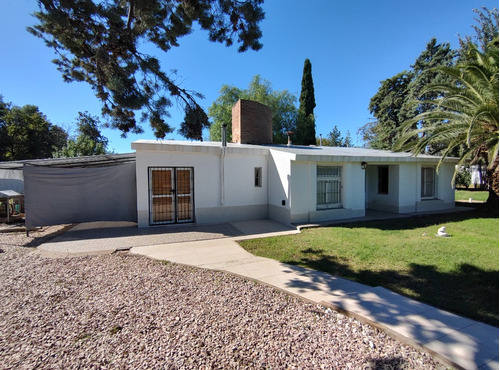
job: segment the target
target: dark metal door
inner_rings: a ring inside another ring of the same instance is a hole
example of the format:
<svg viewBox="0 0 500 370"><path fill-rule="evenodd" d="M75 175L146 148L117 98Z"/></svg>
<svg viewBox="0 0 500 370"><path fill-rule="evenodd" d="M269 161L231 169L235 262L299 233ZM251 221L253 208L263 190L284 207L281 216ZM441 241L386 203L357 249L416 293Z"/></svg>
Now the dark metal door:
<svg viewBox="0 0 500 370"><path fill-rule="evenodd" d="M179 223L194 222L194 189L193 168L189 167L149 167L149 203L150 225L160 224Z"/></svg>

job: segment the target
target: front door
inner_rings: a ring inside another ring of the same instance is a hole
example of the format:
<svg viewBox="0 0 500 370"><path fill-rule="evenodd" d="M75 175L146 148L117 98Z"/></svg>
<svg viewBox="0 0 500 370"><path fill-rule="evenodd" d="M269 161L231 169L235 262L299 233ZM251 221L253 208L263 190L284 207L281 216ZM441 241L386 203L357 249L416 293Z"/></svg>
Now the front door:
<svg viewBox="0 0 500 370"><path fill-rule="evenodd" d="M194 198L193 194L194 190L193 172L193 168L187 167L149 167L149 219L151 225L160 224L194 222Z"/></svg>

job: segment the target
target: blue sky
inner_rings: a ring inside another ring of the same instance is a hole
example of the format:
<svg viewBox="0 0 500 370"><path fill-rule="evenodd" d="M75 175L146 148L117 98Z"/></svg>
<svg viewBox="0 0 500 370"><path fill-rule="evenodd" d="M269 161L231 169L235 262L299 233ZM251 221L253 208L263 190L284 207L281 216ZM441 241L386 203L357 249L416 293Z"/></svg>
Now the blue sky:
<svg viewBox="0 0 500 370"><path fill-rule="evenodd" d="M261 23L263 48L257 52L238 53L236 48L208 42L206 32L196 31L180 40L180 47L160 56L164 70L177 69L182 87L202 93L206 98L199 103L206 110L218 96L222 85L227 84L246 89L252 77L257 74L270 81L274 90L287 90L299 97L304 59L311 59L316 102L316 133L325 136L337 125L344 137L348 129L357 145L362 143L356 131L371 119L368 109L369 100L377 91L382 81L410 67L433 36L441 43L449 42L453 48L458 46L458 36L472 35L475 15L472 10L485 6L490 9L498 6L498 2L491 0L375 0L265 0L266 19ZM53 124L57 124L73 134L75 127L74 121L80 111L87 111L94 115L100 115L100 105L89 86L83 83L64 83L52 60L55 56L41 41L27 32L26 27L37 21L30 15L38 9L36 0L0 0L2 55L0 59L0 93L6 101L19 106L30 104L37 105ZM121 138L118 130L102 129L103 134L110 139L109 149L119 153L130 152L130 142L139 139L154 139L151 130L144 124L145 133ZM173 105L168 122L178 129L184 114L180 107ZM169 134L166 139L184 140L178 134Z"/></svg>

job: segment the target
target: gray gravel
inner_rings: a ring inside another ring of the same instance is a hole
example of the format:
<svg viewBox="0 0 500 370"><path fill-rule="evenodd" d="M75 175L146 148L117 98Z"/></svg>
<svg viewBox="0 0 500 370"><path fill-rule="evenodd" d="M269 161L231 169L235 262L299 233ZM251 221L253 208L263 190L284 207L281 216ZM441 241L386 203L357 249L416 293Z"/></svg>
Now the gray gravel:
<svg viewBox="0 0 500 370"><path fill-rule="evenodd" d="M379 330L320 306L312 305L274 289L224 273L159 262L122 252L109 255L59 259L43 258L24 245L35 246L62 227L51 227L27 237L21 233L0 234L0 289L0 369L90 368L171 369L253 368L398 369L431 369L443 367L425 352L420 352L389 337Z"/></svg>

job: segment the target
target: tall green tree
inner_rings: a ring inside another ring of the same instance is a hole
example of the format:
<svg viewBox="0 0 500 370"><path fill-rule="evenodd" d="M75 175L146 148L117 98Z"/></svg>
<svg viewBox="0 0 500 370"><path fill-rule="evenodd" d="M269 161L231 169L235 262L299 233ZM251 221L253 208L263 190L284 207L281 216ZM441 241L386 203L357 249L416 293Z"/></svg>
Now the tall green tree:
<svg viewBox="0 0 500 370"><path fill-rule="evenodd" d="M236 87L228 85L223 85L219 96L208 109L209 115L213 122L210 128L210 140L215 141L221 141L221 128L223 124L227 124L227 140L231 142L232 136L232 106L240 99L244 99L256 101L269 107L272 111L273 137L273 143L282 144L287 143L287 131L294 131L297 116L296 97L287 90L273 90L271 82L262 78L261 76L257 75L252 78L247 89L240 89Z"/></svg>
<svg viewBox="0 0 500 370"><path fill-rule="evenodd" d="M0 98L0 161L52 158L52 152L61 148L65 145L67 137L66 132L58 126L50 124L46 116L39 111L38 107L31 105L26 105L22 107L13 106L11 103L5 103Z"/></svg>
<svg viewBox="0 0 500 370"><path fill-rule="evenodd" d="M345 147L353 147L354 145L351 135L349 130L347 130L346 135L343 142L342 146Z"/></svg>
<svg viewBox="0 0 500 370"><path fill-rule="evenodd" d="M43 39L48 47L53 48L58 57L54 61L66 82L81 81L89 83L102 105L102 114L110 119L110 126L121 130L124 135L129 132L140 133L142 129L136 118L136 113L141 113L141 122L149 121L156 137L161 138L174 130L165 120L168 115L168 109L172 104L171 97L184 106L199 107L195 99L203 96L183 88L175 81L175 74L165 73L158 58L144 53L145 46L151 46L164 53L179 45L179 39L193 31L193 23L198 23L202 29L208 31L209 40L231 46L236 39L241 53L249 49L258 50L262 47L259 23L265 17L261 5L264 0L191 0L187 1L171 0L71 0L38 0L40 10L34 14L39 23L28 29L32 34Z"/></svg>
<svg viewBox="0 0 500 370"><path fill-rule="evenodd" d="M312 66L310 60L306 59L304 63L303 73L301 85L301 91L299 101L300 102L296 127L294 143L300 145L315 145L316 143L315 121L314 114L314 109L316 105L314 91L314 87L312 75Z"/></svg>
<svg viewBox="0 0 500 370"><path fill-rule="evenodd" d="M62 149L55 152L54 157L66 157L89 156L107 154L108 139L102 135L99 128L100 124L99 118L91 115L87 112L79 112L78 117L76 122L78 135L75 136L68 139L66 144Z"/></svg>
<svg viewBox="0 0 500 370"><path fill-rule="evenodd" d="M334 146L338 147L342 146L344 138L342 136L340 131L337 126L338 125L335 125L332 131L328 134L328 138L329 146Z"/></svg>
<svg viewBox="0 0 500 370"><path fill-rule="evenodd" d="M411 83L413 77L413 72L409 71L404 71L382 82L378 92L371 98L369 106L370 113L375 117L375 120L368 123L359 129L363 139L370 148L379 149L391 149L393 144L397 137L398 129L402 123L413 116L412 102L410 105L408 97Z"/></svg>
<svg viewBox="0 0 500 370"><path fill-rule="evenodd" d="M469 44L467 48L469 54L465 63L461 63L454 67L439 67L439 71L447 75L450 79L442 83L430 84L423 90L422 94L433 93L439 94L439 98L427 102L432 108L418 115L404 124L401 136L395 145L395 149L410 150L416 154L420 153L430 146L437 144L445 146L439 166L445 157L456 151L460 151L460 160L459 165L471 159L472 164L482 160L488 165L488 180L490 187L490 197L498 206L498 147L499 129L498 125L499 115L499 54L498 37L488 45L484 53L479 50L475 44ZM424 120L430 124L415 129L415 123Z"/></svg>
<svg viewBox="0 0 500 370"><path fill-rule="evenodd" d="M474 29L475 35L471 36L466 36L463 38L459 37L459 41L461 46L460 53L460 58L462 62L466 62L468 55L468 45L476 45L476 48L484 52L488 46L499 34L499 13L497 8L491 9L484 7L480 9L474 9L473 12L477 15L474 19L477 23L471 27Z"/></svg>
<svg viewBox="0 0 500 370"><path fill-rule="evenodd" d="M6 153L10 143L10 139L7 132L7 125L5 121L5 115L9 112L10 108L9 104L4 102L2 94L0 97L0 161L6 161Z"/></svg>
<svg viewBox="0 0 500 370"><path fill-rule="evenodd" d="M399 130L402 123L429 108L427 101L437 98L436 92L421 93L428 84L441 82L448 77L435 67L444 66L452 66L456 56L456 52L450 48L449 43L439 44L434 37L427 44L425 49L419 56L409 70L404 71L382 82L378 92L370 99L369 110L376 120L366 123L359 131L370 148L390 150L397 139ZM429 148L434 153L442 149L441 147ZM423 121L416 124L423 126L427 123Z"/></svg>
<svg viewBox="0 0 500 370"><path fill-rule="evenodd" d="M352 147L353 145L351 135L348 130L344 139L339 128L335 125L331 132L326 137L321 140L322 146L346 147ZM318 146L320 142L319 138L316 138L316 143Z"/></svg>

